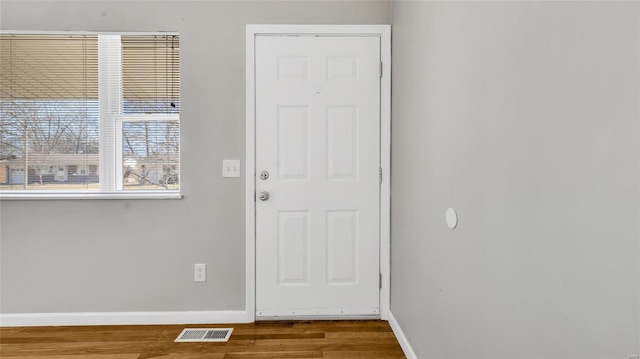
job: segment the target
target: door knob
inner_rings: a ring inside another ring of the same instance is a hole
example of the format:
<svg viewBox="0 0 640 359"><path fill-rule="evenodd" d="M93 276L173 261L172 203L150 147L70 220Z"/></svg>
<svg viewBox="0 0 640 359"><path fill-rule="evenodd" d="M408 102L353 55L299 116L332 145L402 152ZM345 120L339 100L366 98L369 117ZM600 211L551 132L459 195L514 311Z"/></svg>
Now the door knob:
<svg viewBox="0 0 640 359"><path fill-rule="evenodd" d="M259 193L258 197L261 201L265 201L269 199L269 193L264 191Z"/></svg>

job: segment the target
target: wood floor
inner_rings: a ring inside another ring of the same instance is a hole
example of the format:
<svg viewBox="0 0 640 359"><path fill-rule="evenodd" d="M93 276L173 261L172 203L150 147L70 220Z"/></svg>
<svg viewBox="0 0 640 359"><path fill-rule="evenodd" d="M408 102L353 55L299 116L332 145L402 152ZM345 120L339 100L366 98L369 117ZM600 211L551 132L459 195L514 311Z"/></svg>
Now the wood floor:
<svg viewBox="0 0 640 359"><path fill-rule="evenodd" d="M77 359L84 358L111 359L157 358L178 359L206 358L219 359L248 358L320 358L363 359L368 358L385 359L405 357L387 322L383 321L315 321L311 322L261 322L250 324L212 325L169 325L135 326L37 327L0 328L0 357L25 358ZM234 327L234 332L227 343L173 343L175 339L185 327Z"/></svg>

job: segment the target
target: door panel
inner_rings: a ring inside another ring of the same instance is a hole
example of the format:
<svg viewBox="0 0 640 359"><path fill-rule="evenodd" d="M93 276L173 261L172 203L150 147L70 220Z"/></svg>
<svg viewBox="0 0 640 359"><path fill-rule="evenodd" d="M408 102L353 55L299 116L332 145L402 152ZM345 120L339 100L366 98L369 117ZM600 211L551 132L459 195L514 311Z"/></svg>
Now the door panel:
<svg viewBox="0 0 640 359"><path fill-rule="evenodd" d="M277 263L279 271L279 285L301 284L306 285L310 285L309 276L309 267L310 261L309 242L310 238L309 229L309 211L280 211L278 214L278 246L279 250L277 259Z"/></svg>
<svg viewBox="0 0 640 359"><path fill-rule="evenodd" d="M327 171L329 180L358 180L358 139L359 129L357 107L332 107L328 108L327 131L327 152L328 166Z"/></svg>
<svg viewBox="0 0 640 359"><path fill-rule="evenodd" d="M309 117L310 109L307 107L297 107L283 106L278 109L278 155L279 169L278 174L282 180L292 179L303 180L308 180L309 176L308 167L309 163Z"/></svg>
<svg viewBox="0 0 640 359"><path fill-rule="evenodd" d="M328 247L327 260L328 277L327 284L353 284L357 283L358 239L357 227L358 223L357 219L358 215L358 211L327 211L327 243Z"/></svg>
<svg viewBox="0 0 640 359"><path fill-rule="evenodd" d="M256 177L256 192L269 192L269 200L256 202L256 313L258 317L309 315L374 315L379 313L379 236L380 96L380 39L376 37L318 37L258 36L256 41L256 172L269 171L269 178L265 180Z"/></svg>

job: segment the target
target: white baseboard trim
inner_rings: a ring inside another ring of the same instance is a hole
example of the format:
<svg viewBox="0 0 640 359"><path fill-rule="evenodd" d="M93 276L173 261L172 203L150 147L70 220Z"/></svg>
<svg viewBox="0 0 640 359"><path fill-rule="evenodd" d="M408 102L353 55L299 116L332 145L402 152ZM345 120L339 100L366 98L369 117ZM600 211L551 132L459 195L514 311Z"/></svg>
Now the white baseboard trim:
<svg viewBox="0 0 640 359"><path fill-rule="evenodd" d="M389 317L388 321L407 359L418 359L413 349L401 328L399 324L395 318L392 312L389 312Z"/></svg>
<svg viewBox="0 0 640 359"><path fill-rule="evenodd" d="M97 325L130 325L153 324L208 324L247 323L251 321L247 311L177 311L175 312L93 312L71 313L36 313L14 314L0 314L0 327L33 326L74 326Z"/></svg>

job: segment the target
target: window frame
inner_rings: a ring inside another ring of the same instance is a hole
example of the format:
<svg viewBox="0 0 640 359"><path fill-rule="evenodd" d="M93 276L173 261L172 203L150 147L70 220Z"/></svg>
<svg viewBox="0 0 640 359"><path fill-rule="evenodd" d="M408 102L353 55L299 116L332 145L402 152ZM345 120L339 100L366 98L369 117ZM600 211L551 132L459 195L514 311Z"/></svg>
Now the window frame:
<svg viewBox="0 0 640 359"><path fill-rule="evenodd" d="M123 122L156 121L177 121L180 130L180 114L127 114L123 113L122 84L122 48L120 37L129 35L170 36L180 34L174 31L160 32L125 32L77 31L42 31L0 30L0 34L31 35L81 35L98 36L98 69L99 153L99 190L0 190L0 200L87 199L180 199L184 197L181 193L182 185L177 190L136 190L124 189L123 182L123 155L122 140ZM112 58L107 59L104 50L112 53L115 49L114 41L118 41L120 60L114 72ZM182 180L181 165L182 160L181 149L181 134L179 140L179 175ZM108 66L109 72L105 71Z"/></svg>

